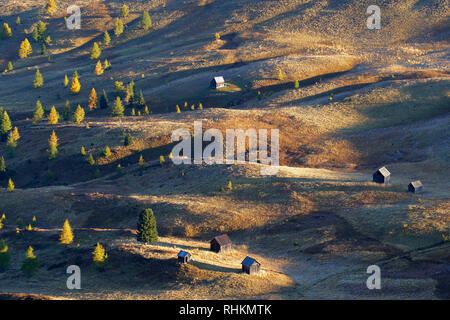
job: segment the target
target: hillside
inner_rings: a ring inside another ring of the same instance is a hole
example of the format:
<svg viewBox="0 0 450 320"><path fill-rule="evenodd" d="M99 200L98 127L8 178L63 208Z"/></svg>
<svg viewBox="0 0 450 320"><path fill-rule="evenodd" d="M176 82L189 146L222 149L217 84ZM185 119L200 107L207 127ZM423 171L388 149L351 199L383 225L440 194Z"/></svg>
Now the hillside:
<svg viewBox="0 0 450 320"><path fill-rule="evenodd" d="M81 30L68 30L63 19L72 1L59 0L57 12L51 17L44 10L47 0L31 1L4 0L0 5L0 27L7 22L13 35L0 44L0 103L21 135L12 154L3 135L0 145L0 156L5 158L6 172L0 172L0 213L5 213L7 223L0 233L11 253L11 267L0 275L0 298L15 298L124 299L220 299L224 298L301 299L449 299L450 184L446 172L450 171L449 6L447 0L374 1L382 8L381 30L368 30L366 9L373 1L296 0L270 1L227 0L77 1L81 9ZM260 175L261 163L218 165L175 165L167 158L174 145L170 136L178 127L193 131L194 121L202 121L203 129L217 128L225 135L227 129L278 129L280 133L280 168L275 176ZM125 104L126 94L115 91L116 80L127 86L133 80L151 114L145 115L144 105L125 106L124 117L111 117L112 104L119 94ZM137 215L145 208L153 208L158 226L159 242L147 245L136 242ZM19 271L26 250L31 244L42 266L30 280ZM234 242L234 251L219 255L208 251L209 239L226 232ZM65 287L67 265L79 264L83 275L83 290L71 291ZM104 273L93 268L91 253L98 241L104 245L110 261ZM383 276L383 290L367 290L367 267L371 264L380 265ZM43 21L51 38L45 55L31 36L39 21ZM67 249L58 244L59 231L67 218L74 229L75 241ZM80 125L63 119L65 102L69 99L72 113L79 104L87 113ZM251 276L241 273L240 264L247 254L262 263L262 272ZM92 87L100 97L104 89L109 99L109 107L89 111L88 104ZM372 183L372 172L385 165L392 175L389 185ZM124 3L130 8L122 35L114 36L114 25ZM75 70L80 75L81 91L74 95L63 84L65 74L71 80ZM58 136L58 157L49 161L48 140L53 130ZM34 51L27 59L19 59L18 50L23 39L28 38ZM195 259L188 265L176 264L176 253L187 248ZM36 216L36 228L16 234L16 221L19 217L27 224ZM37 100L42 102L46 116L34 124L32 119ZM140 27L142 10L149 11L153 26L147 31ZM228 86L216 90L209 87L212 77L223 76ZM410 181L421 180L425 190L419 194L407 192ZM46 117L54 105L62 117L57 124L49 124ZM100 76L93 73L98 60L112 63ZM33 88L36 67L43 74L44 86ZM102 50L99 59L90 59L90 50L96 41ZM108 45L101 43L106 29L112 38ZM134 138L132 145L123 145L128 133ZM15 191L6 190L10 178L15 183ZM104 156L105 146L111 147L112 156ZM96 161L91 165L86 159L90 153ZM165 156L165 165L159 165L160 155ZM147 163L139 168L140 155ZM87 155L79 154L83 145ZM234 188L226 190L230 180Z"/></svg>

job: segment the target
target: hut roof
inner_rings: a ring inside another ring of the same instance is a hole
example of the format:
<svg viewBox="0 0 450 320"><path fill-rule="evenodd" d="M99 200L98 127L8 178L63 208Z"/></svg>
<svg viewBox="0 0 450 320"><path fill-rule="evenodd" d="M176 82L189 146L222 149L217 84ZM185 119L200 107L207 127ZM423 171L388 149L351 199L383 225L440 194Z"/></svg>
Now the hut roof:
<svg viewBox="0 0 450 320"><path fill-rule="evenodd" d="M178 254L178 257L184 258L185 257L189 255L191 255L187 252L182 250L182 252L181 250Z"/></svg>
<svg viewBox="0 0 450 320"><path fill-rule="evenodd" d="M248 267L252 266L255 262L259 264L259 262L258 262L254 259L248 256L242 261L242 263L241 264Z"/></svg>
<svg viewBox="0 0 450 320"><path fill-rule="evenodd" d="M420 180L416 180L418 181L414 181L409 184L411 185L415 188L418 188L423 186L423 185Z"/></svg>
<svg viewBox="0 0 450 320"><path fill-rule="evenodd" d="M387 167L383 167L379 169L376 171L379 172L385 177L388 177L391 173L385 168Z"/></svg>
<svg viewBox="0 0 450 320"><path fill-rule="evenodd" d="M223 245L230 244L232 243L230 238L229 238L227 234L222 234L224 235L217 236L212 240L210 241L214 241L215 240L218 244L222 246Z"/></svg>

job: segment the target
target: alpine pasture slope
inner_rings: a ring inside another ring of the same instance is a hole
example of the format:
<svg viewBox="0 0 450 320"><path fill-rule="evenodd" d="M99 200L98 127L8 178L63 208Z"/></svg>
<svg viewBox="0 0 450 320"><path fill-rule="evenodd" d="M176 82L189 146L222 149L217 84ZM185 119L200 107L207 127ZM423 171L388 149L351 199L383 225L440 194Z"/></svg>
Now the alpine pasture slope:
<svg viewBox="0 0 450 320"><path fill-rule="evenodd" d="M12 34L0 41L0 103L21 135L16 147L7 146L6 133L0 144L0 156L5 158L6 172L0 172L0 214L7 216L0 237L7 244L11 259L10 266L0 274L0 298L105 299L208 299L231 298L292 299L449 299L450 219L449 181L450 145L449 6L447 0L364 1L358 0L273 0L262 1L234 0L76 1L81 10L81 29L68 30L65 20L71 0L58 0L56 10L51 16L45 11L46 0L3 0L0 4L0 27L7 22ZM167 157L172 149L171 133L178 128L192 129L195 120L201 120L205 129L280 129L280 168L275 176L261 176L259 164L218 165L173 165ZM136 226L139 212L151 207L157 220L159 241L150 245L136 242ZM219 254L208 251L208 240L226 232L234 242L234 250ZM28 279L20 269L28 247L32 246L39 263L39 270ZM82 271L82 290L67 290L66 267L75 264ZM382 272L382 290L369 290L366 285L369 265L378 265ZM366 9L374 3L381 7L381 30L368 30ZM99 241L108 255L108 263L102 273L92 265L92 252ZM259 275L242 274L240 263L248 254L262 264ZM383 185L372 183L372 172L385 165L392 174L390 184ZM57 242L66 218L73 228L74 242L66 247ZM195 260L182 266L175 262L179 250L188 250ZM34 52L27 58L19 59L19 46L26 37ZM425 187L422 194L407 193L407 184L420 179ZM57 156L49 160L49 138L54 130L57 137ZM124 117L110 116L117 95L124 105ZM214 76L223 76L228 86L215 90L208 88ZM33 33L40 20L46 25L43 40L33 41ZM86 115L78 125L70 117L80 104ZM37 100L42 103L45 116L32 123ZM76 95L69 91L75 71L82 89ZM50 125L47 117L53 105L60 115L58 123ZM149 12L152 24L146 31L141 24L142 11ZM33 87L37 67L43 76L43 86ZM124 23L124 32L116 37L114 30L118 18ZM99 103L90 111L90 95L94 87ZM100 47L100 57L90 59L94 42ZM108 97L108 106L100 107L103 89ZM15 223L20 217L26 226L17 232ZM37 221L31 232L25 229L35 216ZM104 66L105 59L112 65L99 72L98 61ZM129 6L129 15L121 16L122 4ZM110 34L110 44L103 43L105 30ZM123 141L129 133L134 143L130 144ZM7 191L9 178L16 189ZM133 80L135 89L124 90ZM64 107L69 99L70 113ZM167 162L159 164L161 154Z"/></svg>

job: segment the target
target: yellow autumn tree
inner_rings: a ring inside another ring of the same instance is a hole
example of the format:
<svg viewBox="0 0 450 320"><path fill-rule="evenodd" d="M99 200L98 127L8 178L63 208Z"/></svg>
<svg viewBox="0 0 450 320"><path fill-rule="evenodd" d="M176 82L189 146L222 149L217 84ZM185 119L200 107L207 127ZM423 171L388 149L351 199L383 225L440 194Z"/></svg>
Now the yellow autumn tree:
<svg viewBox="0 0 450 320"><path fill-rule="evenodd" d="M95 90L95 88L92 88L89 98L89 102L88 106L90 111L94 110L97 106L98 100L97 94Z"/></svg>
<svg viewBox="0 0 450 320"><path fill-rule="evenodd" d="M57 9L57 4L56 6L55 0L49 0L46 5L45 8L47 14L51 16L56 13Z"/></svg>
<svg viewBox="0 0 450 320"><path fill-rule="evenodd" d="M58 148L58 138L55 133L54 129L49 139L48 144L49 147L47 151L49 155L49 159L53 159L57 157L58 151L57 146Z"/></svg>
<svg viewBox="0 0 450 320"><path fill-rule="evenodd" d="M100 75L103 74L104 70L101 62L99 61L101 60L99 60L96 65L94 72L98 77Z"/></svg>
<svg viewBox="0 0 450 320"><path fill-rule="evenodd" d="M70 225L68 220L66 219L63 226L61 235L60 236L60 243L66 245L71 244L73 241L73 234L72 229Z"/></svg>
<svg viewBox="0 0 450 320"><path fill-rule="evenodd" d="M107 262L108 256L105 251L104 247L99 243L97 243L97 245L93 253L93 260L95 267L99 268L100 269L104 268Z"/></svg>
<svg viewBox="0 0 450 320"><path fill-rule="evenodd" d="M54 106L52 106L51 110L48 116L48 123L54 125L52 124L57 124L59 120L59 114Z"/></svg>
<svg viewBox="0 0 450 320"><path fill-rule="evenodd" d="M30 55L32 54L32 48L27 38L25 38L21 43L19 49L19 57L22 59L26 58Z"/></svg>
<svg viewBox="0 0 450 320"><path fill-rule="evenodd" d="M81 85L78 78L74 76L72 79L71 84L70 91L72 94L76 94L80 92L81 89Z"/></svg>

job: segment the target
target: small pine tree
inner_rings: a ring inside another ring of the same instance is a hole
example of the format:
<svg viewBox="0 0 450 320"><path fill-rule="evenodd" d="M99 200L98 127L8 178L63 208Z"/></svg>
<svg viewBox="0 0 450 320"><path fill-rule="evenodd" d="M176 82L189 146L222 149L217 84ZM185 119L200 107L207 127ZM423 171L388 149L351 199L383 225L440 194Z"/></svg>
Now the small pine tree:
<svg viewBox="0 0 450 320"><path fill-rule="evenodd" d="M233 188L232 185L232 183L230 180L227 186L227 188L230 192Z"/></svg>
<svg viewBox="0 0 450 320"><path fill-rule="evenodd" d="M120 164L118 164L117 167L117 174L122 175L123 174L123 170Z"/></svg>
<svg viewBox="0 0 450 320"><path fill-rule="evenodd" d="M131 134L128 133L125 137L124 140L124 144L125 146L129 146L133 144L133 139L131 135Z"/></svg>
<svg viewBox="0 0 450 320"><path fill-rule="evenodd" d="M37 258L33 253L33 249L30 245L26 253L26 258L23 262L22 264L21 271L27 275L28 276L30 276L36 272L38 271L39 265Z"/></svg>
<svg viewBox="0 0 450 320"><path fill-rule="evenodd" d="M145 105L144 110L144 115L147 116L150 114L149 109L147 105Z"/></svg>
<svg viewBox="0 0 450 320"><path fill-rule="evenodd" d="M39 68L36 69L35 77L33 83L34 88L38 88L43 86L44 82L44 80L42 74L40 72Z"/></svg>
<svg viewBox="0 0 450 320"><path fill-rule="evenodd" d="M99 101L100 108L105 109L109 107L109 100L107 96L106 92L103 88L102 94Z"/></svg>
<svg viewBox="0 0 450 320"><path fill-rule="evenodd" d="M100 61L101 60L99 60L96 65L94 70L94 74L98 76L104 73L104 70L102 65Z"/></svg>
<svg viewBox="0 0 450 320"><path fill-rule="evenodd" d="M8 247L5 242L4 240L0 240L0 272L3 272L9 267L10 263L10 255L8 251Z"/></svg>
<svg viewBox="0 0 450 320"><path fill-rule="evenodd" d="M3 23L3 26L1 31L0 32L0 37L3 39L7 39L12 37L12 33L11 29L7 23Z"/></svg>
<svg viewBox="0 0 450 320"><path fill-rule="evenodd" d="M109 146L106 146L105 149L104 154L106 158L109 158L111 155L112 154L110 149Z"/></svg>
<svg viewBox="0 0 450 320"><path fill-rule="evenodd" d="M6 164L3 156L1 157L0 158L0 173L6 173Z"/></svg>
<svg viewBox="0 0 450 320"><path fill-rule="evenodd" d="M77 124L79 124L84 120L85 116L85 112L83 108L79 105L78 104L76 111L74 113L74 122Z"/></svg>
<svg viewBox="0 0 450 320"><path fill-rule="evenodd" d="M179 113L177 114L181 113L181 111L179 105L176 105L176 113Z"/></svg>
<svg viewBox="0 0 450 320"><path fill-rule="evenodd" d="M47 14L51 16L56 13L57 9L57 4L56 6L55 0L49 0L46 5L45 8Z"/></svg>
<svg viewBox="0 0 450 320"><path fill-rule="evenodd" d="M89 154L88 158L88 162L92 167L95 163L95 161L92 155L93 154Z"/></svg>
<svg viewBox="0 0 450 320"><path fill-rule="evenodd" d="M97 59L99 58L101 54L101 50L98 45L95 41L91 49L90 54L90 59L93 60Z"/></svg>
<svg viewBox="0 0 450 320"><path fill-rule="evenodd" d="M46 44L43 43L41 46L41 55L48 55L47 47Z"/></svg>
<svg viewBox="0 0 450 320"><path fill-rule="evenodd" d="M107 70L108 69L111 67L111 64L106 58L103 65L103 70Z"/></svg>
<svg viewBox="0 0 450 320"><path fill-rule="evenodd" d="M66 100L65 105L63 112L63 119L66 121L70 121L72 117L72 112L69 100Z"/></svg>
<svg viewBox="0 0 450 320"><path fill-rule="evenodd" d="M9 60L7 70L9 71L13 71L14 68L12 62L10 61Z"/></svg>
<svg viewBox="0 0 450 320"><path fill-rule="evenodd" d="M31 227L36 227L37 225L37 220L35 216L33 216L31 225L33 226Z"/></svg>
<svg viewBox="0 0 450 320"><path fill-rule="evenodd" d="M14 128L11 132L12 137L16 142L20 139L20 135L17 127L14 127Z"/></svg>
<svg viewBox="0 0 450 320"><path fill-rule="evenodd" d="M125 4L124 3L121 9L121 17L125 18L127 17L129 13L129 9L127 5Z"/></svg>
<svg viewBox="0 0 450 320"><path fill-rule="evenodd" d="M118 37L123 33L124 27L122 20L118 18L116 18L114 28L114 33L116 37Z"/></svg>
<svg viewBox="0 0 450 320"><path fill-rule="evenodd" d="M146 103L145 104L145 99L143 93L142 89L141 91L140 89L139 98L138 104L140 107L144 107Z"/></svg>
<svg viewBox="0 0 450 320"><path fill-rule="evenodd" d="M83 146L82 145L80 152L81 155L84 156L86 155L85 147Z"/></svg>
<svg viewBox="0 0 450 320"><path fill-rule="evenodd" d="M0 134L5 135L12 129L12 124L8 114L6 110L4 110L0 119Z"/></svg>
<svg viewBox="0 0 450 320"><path fill-rule="evenodd" d="M57 146L58 148L58 138L56 135L54 130L53 130L48 142L48 145L49 147L47 151L49 155L49 159L53 159L57 157L58 151Z"/></svg>
<svg viewBox="0 0 450 320"><path fill-rule="evenodd" d="M114 103L112 110L112 116L115 117L122 117L124 114L124 108L121 100L120 97L116 97L116 101Z"/></svg>
<svg viewBox="0 0 450 320"><path fill-rule="evenodd" d="M16 24L19 25L21 24L21 19L19 15L16 20Z"/></svg>
<svg viewBox="0 0 450 320"><path fill-rule="evenodd" d="M71 244L73 241L73 234L72 229L70 225L68 220L66 219L63 226L61 234L59 239L61 244L66 245Z"/></svg>
<svg viewBox="0 0 450 320"><path fill-rule="evenodd" d="M111 40L110 36L108 32L109 31L105 31L103 35L103 39L102 41L103 45L109 45Z"/></svg>
<svg viewBox="0 0 450 320"><path fill-rule="evenodd" d="M107 263L108 256L107 255L103 246L99 243L97 243L97 245L93 253L93 258L94 266L99 269L102 270L104 269Z"/></svg>
<svg viewBox="0 0 450 320"><path fill-rule="evenodd" d="M140 242L147 243L158 242L158 235L156 221L152 209L145 209L140 213L138 222L137 227L137 240Z"/></svg>
<svg viewBox="0 0 450 320"><path fill-rule="evenodd" d="M69 80L67 74L65 74L64 81L63 80L64 87L67 87L69 82Z"/></svg>
<svg viewBox="0 0 450 320"><path fill-rule="evenodd" d="M26 58L30 55L32 54L32 48L27 38L25 38L21 43L19 49L19 57L22 59Z"/></svg>
<svg viewBox="0 0 450 320"><path fill-rule="evenodd" d="M165 162L165 157L162 155L160 155L160 165L163 165Z"/></svg>
<svg viewBox="0 0 450 320"><path fill-rule="evenodd" d="M299 87L299 81L297 80L295 80L294 87L296 89L300 88Z"/></svg>
<svg viewBox="0 0 450 320"><path fill-rule="evenodd" d="M48 116L48 123L53 125L58 123L60 116L58 112L57 112L55 107L53 105L51 109L51 110Z"/></svg>
<svg viewBox="0 0 450 320"><path fill-rule="evenodd" d="M14 155L14 151L17 146L17 142L14 138L13 131L10 131L7 138L7 148L10 153L11 157L12 156Z"/></svg>
<svg viewBox="0 0 450 320"><path fill-rule="evenodd" d="M278 75L277 77L279 81L283 81L284 79L284 75L281 69L278 70Z"/></svg>
<svg viewBox="0 0 450 320"><path fill-rule="evenodd" d="M145 164L145 162L142 155L140 155L139 162L139 166L141 169L144 168Z"/></svg>
<svg viewBox="0 0 450 320"><path fill-rule="evenodd" d="M79 81L78 76L73 75L71 83L70 92L73 94L77 94L79 93L81 89L81 85Z"/></svg>
<svg viewBox="0 0 450 320"><path fill-rule="evenodd" d="M198 108L199 110L203 110L203 106L202 103L199 103Z"/></svg>
<svg viewBox="0 0 450 320"><path fill-rule="evenodd" d="M147 11L143 11L142 15L141 26L144 30L147 30L152 27L152 22L149 13Z"/></svg>
<svg viewBox="0 0 450 320"><path fill-rule="evenodd" d="M89 98L88 106L90 111L95 110L93 109L97 108L98 99L97 94L95 88L92 88Z"/></svg>
<svg viewBox="0 0 450 320"><path fill-rule="evenodd" d="M135 108L132 108L131 112L131 116L135 116L136 115Z"/></svg>
<svg viewBox="0 0 450 320"><path fill-rule="evenodd" d="M40 101L38 100L37 99L36 106L33 117L33 124L34 124L38 123L36 122L43 119L44 115L44 110Z"/></svg>
<svg viewBox="0 0 450 320"><path fill-rule="evenodd" d="M10 192L14 191L15 187L15 186L11 178L9 178L8 182L7 191Z"/></svg>

